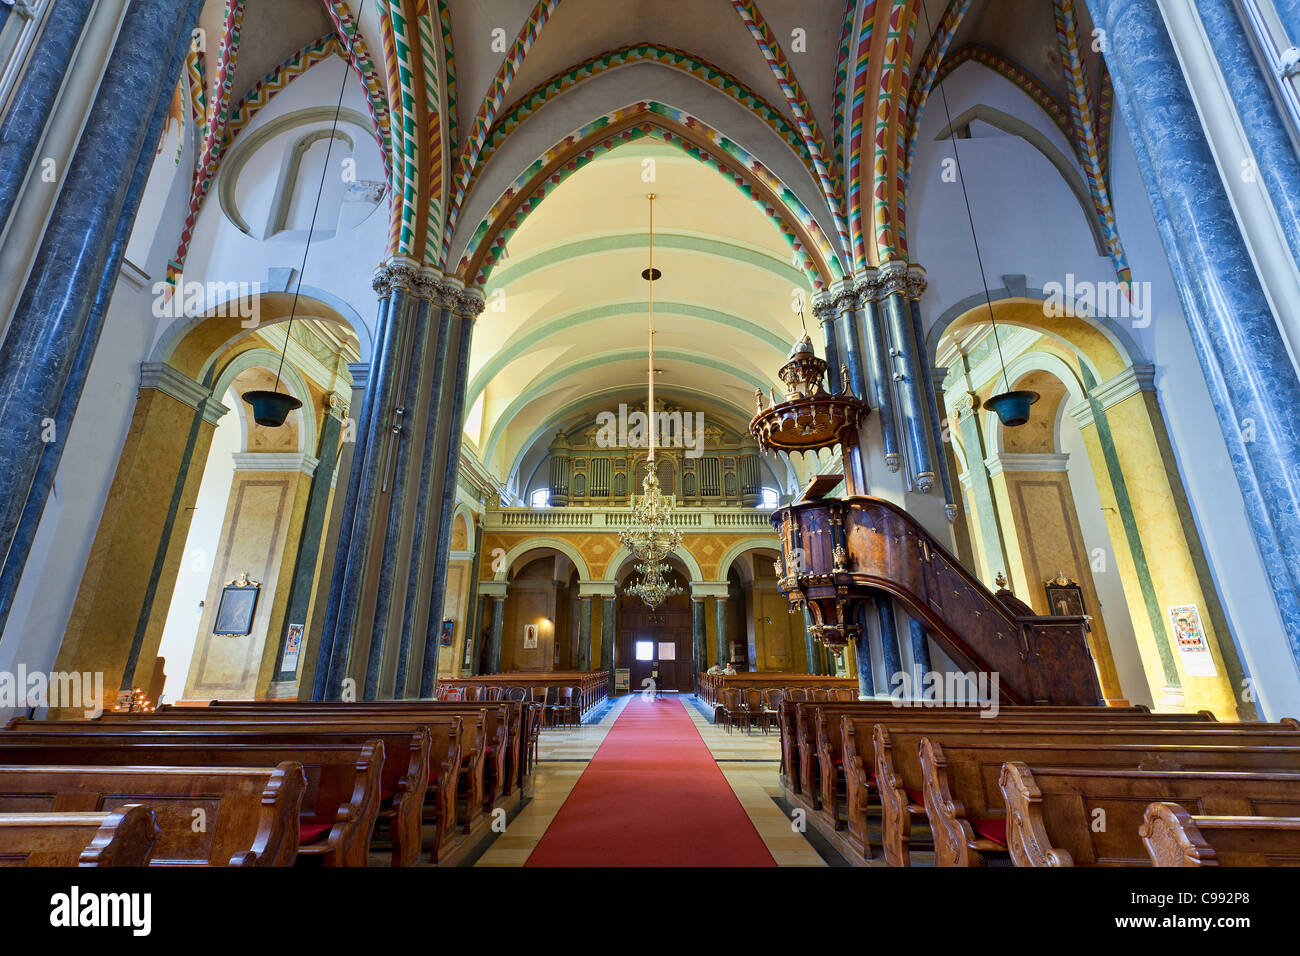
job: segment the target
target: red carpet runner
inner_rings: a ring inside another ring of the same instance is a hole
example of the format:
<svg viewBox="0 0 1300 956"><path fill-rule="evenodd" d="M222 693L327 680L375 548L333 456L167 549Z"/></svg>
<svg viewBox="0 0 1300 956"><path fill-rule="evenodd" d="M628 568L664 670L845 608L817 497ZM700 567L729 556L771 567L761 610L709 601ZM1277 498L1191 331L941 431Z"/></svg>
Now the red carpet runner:
<svg viewBox="0 0 1300 956"><path fill-rule="evenodd" d="M644 701L636 694L620 715L527 862L527 866L776 866L774 861L691 720L678 700Z"/></svg>

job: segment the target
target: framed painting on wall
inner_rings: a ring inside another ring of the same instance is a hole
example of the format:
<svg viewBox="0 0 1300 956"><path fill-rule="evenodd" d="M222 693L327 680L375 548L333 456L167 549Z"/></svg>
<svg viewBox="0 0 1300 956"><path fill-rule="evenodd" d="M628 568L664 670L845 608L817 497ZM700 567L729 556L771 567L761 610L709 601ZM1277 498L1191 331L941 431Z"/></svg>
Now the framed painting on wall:
<svg viewBox="0 0 1300 956"><path fill-rule="evenodd" d="M440 632L440 646L450 646L453 644L454 624L454 619L443 619Z"/></svg>
<svg viewBox="0 0 1300 956"><path fill-rule="evenodd" d="M215 616L213 631L214 635L227 635L236 636L250 634L261 584L249 580L245 571L240 577L224 586Z"/></svg>
<svg viewBox="0 0 1300 956"><path fill-rule="evenodd" d="M1078 583L1061 575L1045 583L1045 588L1050 616L1083 616L1087 614L1083 600L1083 591Z"/></svg>
<svg viewBox="0 0 1300 956"><path fill-rule="evenodd" d="M524 626L523 645L523 649L536 649L538 646L538 629L536 624L530 624Z"/></svg>

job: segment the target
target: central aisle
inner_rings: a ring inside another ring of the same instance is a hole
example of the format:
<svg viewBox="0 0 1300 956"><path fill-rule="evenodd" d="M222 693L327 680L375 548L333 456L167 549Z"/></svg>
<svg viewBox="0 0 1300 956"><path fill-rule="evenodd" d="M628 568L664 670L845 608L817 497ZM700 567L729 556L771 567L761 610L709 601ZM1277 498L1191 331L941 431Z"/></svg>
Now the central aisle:
<svg viewBox="0 0 1300 956"><path fill-rule="evenodd" d="M777 865L681 703L672 697L649 702L636 695L625 707L525 865L532 866L773 866Z"/></svg>

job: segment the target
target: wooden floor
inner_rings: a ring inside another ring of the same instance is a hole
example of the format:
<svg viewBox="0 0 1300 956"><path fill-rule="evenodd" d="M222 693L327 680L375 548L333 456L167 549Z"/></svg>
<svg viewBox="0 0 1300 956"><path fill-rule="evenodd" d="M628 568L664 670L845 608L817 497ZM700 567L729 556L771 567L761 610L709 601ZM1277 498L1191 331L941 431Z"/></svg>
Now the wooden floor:
<svg viewBox="0 0 1300 956"><path fill-rule="evenodd" d="M791 821L776 801L782 796L779 781L779 738L777 734L730 732L714 727L689 694L680 699L735 795L779 866L824 866L828 864L810 840L793 829ZM473 865L482 866L522 866L540 840L628 700L621 697L597 723L572 729L544 731L539 745L540 760L527 802L508 824L504 833L497 835Z"/></svg>

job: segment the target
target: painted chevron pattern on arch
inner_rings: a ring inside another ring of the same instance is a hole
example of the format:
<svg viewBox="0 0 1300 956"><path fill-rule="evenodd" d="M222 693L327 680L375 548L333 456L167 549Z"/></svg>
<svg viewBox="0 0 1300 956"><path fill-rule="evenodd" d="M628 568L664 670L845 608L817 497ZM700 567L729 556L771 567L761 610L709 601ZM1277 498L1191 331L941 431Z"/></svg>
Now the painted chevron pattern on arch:
<svg viewBox="0 0 1300 956"><path fill-rule="evenodd" d="M847 223L842 208L842 191L833 180L827 161L827 151L813 113L779 44L755 5L747 0L732 0L732 4L763 55L779 86L796 121L796 125L813 161L814 170L841 244L840 249L847 251L850 245Z"/></svg>
<svg viewBox="0 0 1300 956"><path fill-rule="evenodd" d="M846 179L847 207L852 244L853 269L857 273L868 266L866 238L867 228L862 189L863 184L862 161L865 147L866 105L871 68L871 54L877 10L877 0L868 0L864 8L855 54L853 58L849 125L848 130L848 155Z"/></svg>
<svg viewBox="0 0 1300 956"><path fill-rule="evenodd" d="M602 53L551 77L520 98L514 106L497 120L486 141L470 183L471 190L477 177L495 151L516 128L545 104L584 81L630 63L650 60L683 71L724 93L751 111L788 144L811 174L815 175L811 157L802 138L777 109L737 78L715 66L678 49L657 45L637 44Z"/></svg>

